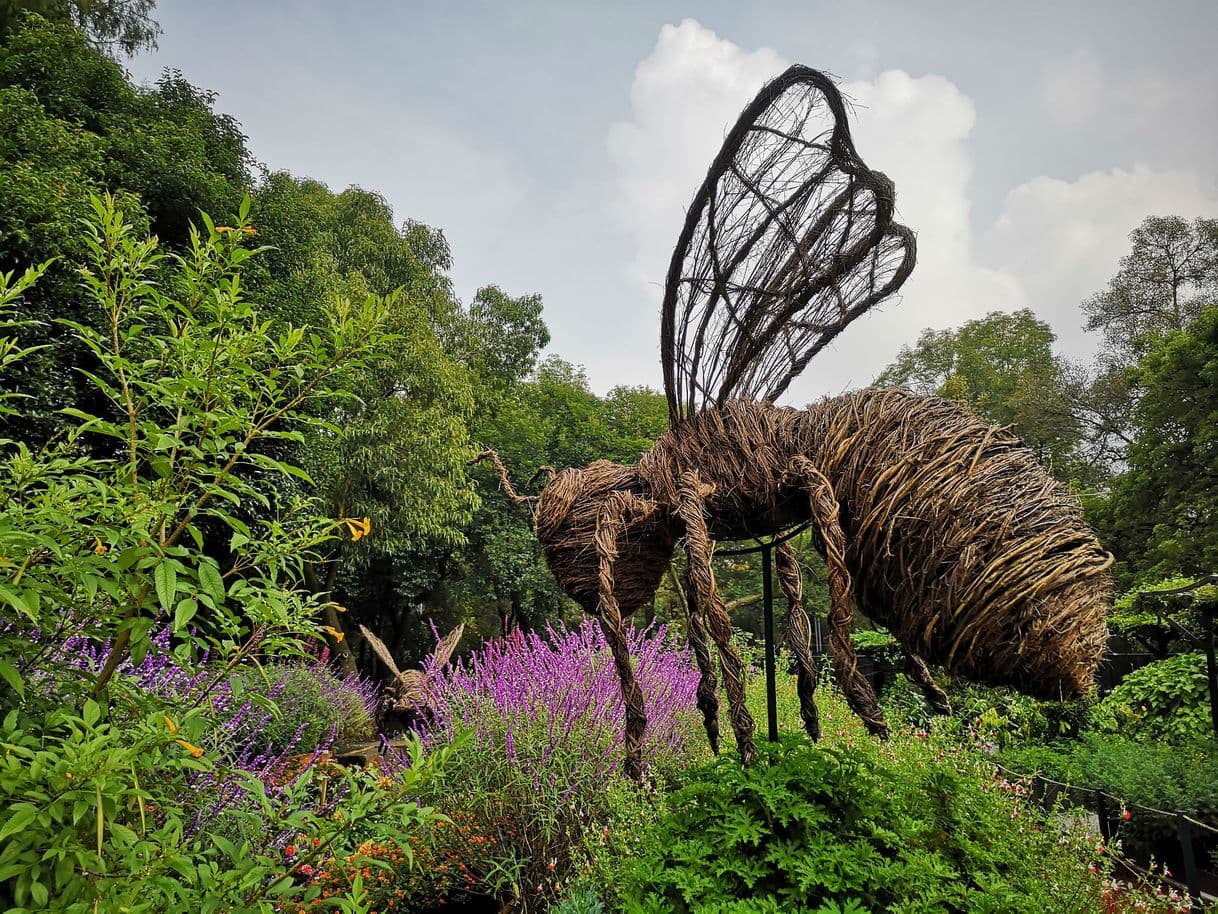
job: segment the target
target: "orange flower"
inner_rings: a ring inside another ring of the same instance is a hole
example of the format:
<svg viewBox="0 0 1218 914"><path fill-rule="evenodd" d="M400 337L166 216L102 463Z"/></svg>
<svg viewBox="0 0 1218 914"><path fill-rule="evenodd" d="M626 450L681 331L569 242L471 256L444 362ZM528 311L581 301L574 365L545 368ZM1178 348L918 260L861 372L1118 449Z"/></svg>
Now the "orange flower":
<svg viewBox="0 0 1218 914"><path fill-rule="evenodd" d="M225 226L216 226L215 231L219 234L223 234L228 233L234 231L233 227Z"/></svg>
<svg viewBox="0 0 1218 914"><path fill-rule="evenodd" d="M95 545L93 550L96 555L103 555L107 553L108 547L102 542L100 538L95 536Z"/></svg>
<svg viewBox="0 0 1218 914"><path fill-rule="evenodd" d="M192 757L197 758L202 756L204 751L203 749L183 739L177 739L176 742L186 750Z"/></svg>
<svg viewBox="0 0 1218 914"><path fill-rule="evenodd" d="M247 236L253 236L257 234L253 226L245 225L240 228L241 232Z"/></svg>
<svg viewBox="0 0 1218 914"><path fill-rule="evenodd" d="M321 626L321 630L328 634L337 642L342 642L346 634L332 626L327 625L325 626Z"/></svg>
<svg viewBox="0 0 1218 914"><path fill-rule="evenodd" d="M346 526L352 538L353 543L354 542L371 533L371 522L369 517L366 516L361 519L351 518L344 518L342 521Z"/></svg>

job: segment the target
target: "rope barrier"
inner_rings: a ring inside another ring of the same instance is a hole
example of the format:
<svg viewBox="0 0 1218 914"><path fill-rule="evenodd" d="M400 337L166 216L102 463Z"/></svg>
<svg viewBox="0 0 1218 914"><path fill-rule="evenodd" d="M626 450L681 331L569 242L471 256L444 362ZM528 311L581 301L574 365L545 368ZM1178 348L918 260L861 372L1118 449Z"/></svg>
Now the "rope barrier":
<svg viewBox="0 0 1218 914"><path fill-rule="evenodd" d="M1038 773L1029 775L1016 772L998 763L993 763L995 768L1014 780L1036 780L1062 788L1089 793L1117 803L1122 809L1135 810L1169 818L1174 821L1179 817L1202 830L1218 835L1218 827L1198 820L1182 812L1164 810L1138 803L1129 803L1123 798L1098 788L1058 781Z"/></svg>

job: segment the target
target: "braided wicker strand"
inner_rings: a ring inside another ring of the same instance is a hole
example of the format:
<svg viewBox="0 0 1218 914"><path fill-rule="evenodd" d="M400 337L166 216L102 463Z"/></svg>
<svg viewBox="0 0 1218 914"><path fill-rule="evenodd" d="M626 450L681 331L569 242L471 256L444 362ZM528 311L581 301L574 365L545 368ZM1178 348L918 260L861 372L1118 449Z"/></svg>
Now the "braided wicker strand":
<svg viewBox="0 0 1218 914"><path fill-rule="evenodd" d="M795 457L790 463L785 477L791 481L801 481L808 491L813 521L824 544L829 575L830 605L829 609L830 645L838 681L850 707L863 721L869 731L878 736L887 737L888 729L869 682L858 669L857 658L850 636L852 584L846 562L846 543L839 519L840 509L828 479L805 457Z"/></svg>
<svg viewBox="0 0 1218 914"><path fill-rule="evenodd" d="M802 575L794 553L788 543L780 543L776 549L776 571L779 582L788 601L788 612L785 629L786 640L796 659L797 673L797 691L799 699L801 717L806 731L812 739L818 740L820 736L820 727L817 707L815 703L816 669L811 647L811 624L804 607L802 589Z"/></svg>
<svg viewBox="0 0 1218 914"><path fill-rule="evenodd" d="M948 715L952 714L950 702L947 695L935 682L924 660L916 654L904 648L902 650L905 660L905 674L911 681L919 687L931 707L937 714Z"/></svg>
<svg viewBox="0 0 1218 914"><path fill-rule="evenodd" d="M620 491L610 496L603 506L598 519L595 538L599 562L600 592L599 614L602 627L621 683L625 714L626 774L640 783L643 775L642 746L647 722L642 691L634 675L625 627L617 600L613 566L618 556L618 541L622 531L640 500Z"/></svg>
<svg viewBox="0 0 1218 914"><path fill-rule="evenodd" d="M703 500L711 491L701 483L695 472L681 474L677 513L685 525L685 535L689 561L689 575L694 584L694 595L708 618L710 633L718 648L721 669L729 701L729 715L735 734L739 753L744 764L750 765L755 755L754 724L745 704L744 666L738 653L731 643L731 621L716 588L711 564L712 548L703 511Z"/></svg>
<svg viewBox="0 0 1218 914"><path fill-rule="evenodd" d="M717 694L717 684L707 639L706 625L696 597L696 586L688 571L684 576L684 587L688 612L687 636L700 669L700 677L696 695L698 707L703 717L704 727L713 753L717 755L720 749L719 704Z"/></svg>

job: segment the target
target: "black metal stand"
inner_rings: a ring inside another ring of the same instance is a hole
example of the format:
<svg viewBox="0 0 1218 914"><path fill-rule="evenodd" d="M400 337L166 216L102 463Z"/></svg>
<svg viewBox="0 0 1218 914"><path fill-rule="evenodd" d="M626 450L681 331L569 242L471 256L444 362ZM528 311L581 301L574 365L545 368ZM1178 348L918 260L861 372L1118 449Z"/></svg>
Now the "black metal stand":
<svg viewBox="0 0 1218 914"><path fill-rule="evenodd" d="M768 739L772 742L776 742L778 738L776 696L776 656L773 613L772 574L772 546L768 544L761 549L764 617L765 664L768 729Z"/></svg>
<svg viewBox="0 0 1218 914"><path fill-rule="evenodd" d="M764 668L765 672L768 733L768 740L775 743L778 739L776 684L776 642L774 630L773 599L773 549L806 529L808 525L804 524L764 542L758 540L756 545L742 548L722 551L720 555L735 556L760 553L762 563L763 633L765 652ZM819 617L815 617L815 644L818 654L822 643Z"/></svg>

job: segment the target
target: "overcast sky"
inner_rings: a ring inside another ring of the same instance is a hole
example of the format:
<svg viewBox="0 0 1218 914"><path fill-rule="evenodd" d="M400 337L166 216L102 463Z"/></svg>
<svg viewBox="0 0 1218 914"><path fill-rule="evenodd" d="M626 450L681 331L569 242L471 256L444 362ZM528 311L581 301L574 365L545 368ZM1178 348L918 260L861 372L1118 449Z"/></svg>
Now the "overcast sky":
<svg viewBox="0 0 1218 914"><path fill-rule="evenodd" d="M658 305L663 277L685 209L731 122L764 82L795 61L830 72L854 101L856 146L865 161L896 181L898 217L918 233L919 263L900 299L856 323L815 360L786 399L794 402L867 384L923 327L948 328L993 310L1031 309L1054 327L1064 354L1082 357L1096 345L1082 330L1078 303L1112 276L1132 230L1146 215L1218 216L1218 65L1215 61L1216 2L838 2L527 2L251 2L159 0L160 49L128 63L136 79L150 82L167 66L219 94L217 108L241 121L254 156L268 167L322 180L338 191L352 184L385 195L397 214L442 228L453 247L455 287L466 301L481 284L496 283L512 293L540 292L553 339L549 350L583 366L598 393L620 383L660 386Z"/></svg>

